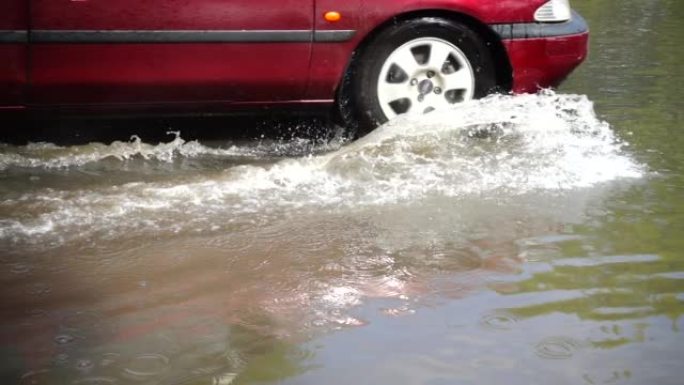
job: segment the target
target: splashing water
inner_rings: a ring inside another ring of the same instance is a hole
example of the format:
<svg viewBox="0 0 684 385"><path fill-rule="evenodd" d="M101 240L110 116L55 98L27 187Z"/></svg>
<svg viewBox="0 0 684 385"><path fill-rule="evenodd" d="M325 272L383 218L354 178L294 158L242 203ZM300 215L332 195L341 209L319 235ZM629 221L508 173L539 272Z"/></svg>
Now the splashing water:
<svg viewBox="0 0 684 385"><path fill-rule="evenodd" d="M292 209L345 209L362 206L393 204L418 200L433 196L452 197L493 194L517 195L537 191L566 191L622 178L639 178L646 170L623 151L627 144L616 138L608 123L597 120L591 102L584 96L562 95L547 92L538 95L494 96L464 104L453 110L436 112L423 116L407 116L394 120L358 141L338 149L339 143L308 147L312 152L335 151L302 157L281 159L264 165L239 165L208 175L200 173L190 180L170 182L135 182L92 189L62 190L47 188L0 202L0 238L14 242L40 242L50 239L59 243L67 239L97 235L108 238L135 231L155 231L165 227L175 232L216 230L244 219L253 222L256 216L282 215ZM0 169L74 167L114 158L124 162L134 156L164 162L183 157L224 156L259 157L270 151L266 147L211 148L195 142L186 142L178 135L173 141L153 146L134 138L131 142L68 147L59 147L49 144L33 144L19 148L1 147ZM270 148L271 153L278 153L283 148Z"/></svg>
<svg viewBox="0 0 684 385"><path fill-rule="evenodd" d="M166 133L175 137L172 141L155 145L144 143L136 134L127 142L116 141L108 145L97 143L93 143L86 145L66 147L44 142L34 143L19 147L11 146L0 143L0 172L11 168L36 169L63 169L82 166L109 159L125 161L137 158L169 163L180 158L196 158L205 156L225 157L243 159L286 156L298 156L338 149L343 142L339 139L332 142L319 142L302 139L295 139L285 142L261 143L251 146L240 146L234 145L227 148L215 148L203 145L196 141L187 141L183 139L178 131L171 131Z"/></svg>

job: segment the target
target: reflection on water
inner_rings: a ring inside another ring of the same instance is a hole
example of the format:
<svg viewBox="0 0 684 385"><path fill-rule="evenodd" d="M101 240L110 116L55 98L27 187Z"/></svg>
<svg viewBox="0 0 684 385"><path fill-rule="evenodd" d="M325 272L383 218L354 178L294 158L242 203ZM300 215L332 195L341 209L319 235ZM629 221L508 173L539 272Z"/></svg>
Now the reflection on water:
<svg viewBox="0 0 684 385"><path fill-rule="evenodd" d="M65 146L35 142L27 146L0 145L0 373L2 384L380 384L531 384L680 383L684 300L684 204L682 190L681 88L667 86L681 81L681 3L675 0L606 2L573 1L593 26L591 60L572 77L563 92L517 97L494 97L448 112L398 119L357 143L302 140L249 143L198 143L173 134L167 143L149 144L134 138L127 142Z"/></svg>

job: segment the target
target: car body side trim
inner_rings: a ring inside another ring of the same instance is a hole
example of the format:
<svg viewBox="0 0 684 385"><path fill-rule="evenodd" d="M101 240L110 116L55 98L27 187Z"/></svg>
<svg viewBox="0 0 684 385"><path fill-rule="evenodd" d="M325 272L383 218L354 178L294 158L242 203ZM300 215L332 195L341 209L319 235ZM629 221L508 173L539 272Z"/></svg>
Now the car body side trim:
<svg viewBox="0 0 684 385"><path fill-rule="evenodd" d="M489 26L504 40L519 39L541 38L574 35L587 33L589 29L587 23L577 12L573 11L571 19L567 22L555 23L523 23L501 24L494 24Z"/></svg>
<svg viewBox="0 0 684 385"><path fill-rule="evenodd" d="M308 30L289 30L285 31L271 30L245 31L223 30L33 30L30 34L31 43L196 43L259 42L307 42L312 40L312 32Z"/></svg>
<svg viewBox="0 0 684 385"><path fill-rule="evenodd" d="M239 30L32 30L30 34L30 42L35 43L262 43L285 42L340 42L349 40L357 32L352 30L315 31L307 30L251 30L247 31Z"/></svg>
<svg viewBox="0 0 684 385"><path fill-rule="evenodd" d="M21 44L28 42L28 33L23 30L0 30L0 43Z"/></svg>
<svg viewBox="0 0 684 385"><path fill-rule="evenodd" d="M314 42L342 42L350 40L357 32L354 30L322 30L314 32Z"/></svg>

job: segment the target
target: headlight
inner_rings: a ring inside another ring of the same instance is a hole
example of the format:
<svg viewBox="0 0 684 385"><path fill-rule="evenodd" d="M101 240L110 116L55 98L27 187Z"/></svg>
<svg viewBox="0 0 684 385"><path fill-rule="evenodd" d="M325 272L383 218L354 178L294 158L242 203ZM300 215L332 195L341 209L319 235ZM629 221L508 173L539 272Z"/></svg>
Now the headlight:
<svg viewBox="0 0 684 385"><path fill-rule="evenodd" d="M534 17L537 22L563 22L571 19L571 9L569 4L569 0L550 0L535 11Z"/></svg>

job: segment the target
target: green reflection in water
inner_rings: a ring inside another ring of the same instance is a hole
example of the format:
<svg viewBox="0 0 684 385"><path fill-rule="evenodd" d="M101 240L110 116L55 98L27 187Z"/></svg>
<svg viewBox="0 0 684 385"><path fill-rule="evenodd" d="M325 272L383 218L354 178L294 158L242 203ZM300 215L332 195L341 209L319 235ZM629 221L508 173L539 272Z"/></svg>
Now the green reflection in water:
<svg viewBox="0 0 684 385"><path fill-rule="evenodd" d="M584 236L581 240L558 242L552 256L539 262L531 262L544 267L527 279L496 289L502 294L509 296L515 301L517 295L528 299L521 305L504 309L519 318L543 317L556 313L575 315L579 320L600 322L603 331L612 337L605 339L591 339L591 344L597 348L612 348L635 342L644 342L645 331L651 323L651 317L664 316L671 320L672 332L679 332L677 324L684 311L684 260L680 251L684 249L684 240L679 237L668 237L657 220L659 214L653 213L646 215L640 209L615 208L594 220L597 224L575 227L575 232ZM677 223L684 223L682 216L676 216ZM618 200L630 201L628 196ZM658 253L648 253L654 250Z"/></svg>
<svg viewBox="0 0 684 385"><path fill-rule="evenodd" d="M681 179L684 168L684 154L681 150L681 123L684 117L684 71L680 70L684 55L684 2L677 0L655 0L651 1L631 0L613 1L575 0L571 3L589 22L591 29L590 55L587 61L568 80L560 89L564 92L587 94L591 100L595 101L598 113L632 144L636 153L655 169L666 172L678 171L679 176L672 175L682 187Z"/></svg>
<svg viewBox="0 0 684 385"><path fill-rule="evenodd" d="M232 384L274 383L301 374L308 370L302 362L310 357L311 353L286 340L272 336L265 338L261 333L255 333L252 329L239 325L231 327L231 341L235 346L239 346L243 356L245 364L238 376Z"/></svg>
<svg viewBox="0 0 684 385"><path fill-rule="evenodd" d="M573 0L573 5L588 21L591 27L591 46L589 59L561 88L561 92L585 94L596 103L597 113L611 124L619 136L627 140L631 146L627 151L649 166L654 172L643 184L632 187L589 211L586 223L575 227L574 232L587 237L580 241L559 243L557 256L545 261L551 269L533 274L531 278L499 290L508 295L525 294L553 299L508 309L519 317L534 317L558 313L573 314L583 320L606 321L619 321L615 327L632 321L633 331L629 337L621 336L625 330L612 330L615 339L592 342L598 348L612 348L631 342L641 342L650 317L665 316L672 320L672 331L678 333L677 322L684 310L684 204L684 143L681 132L684 115L684 72L680 69L684 56L684 2L677 0L640 1L636 0L611 1ZM552 289L567 294L554 301Z"/></svg>

